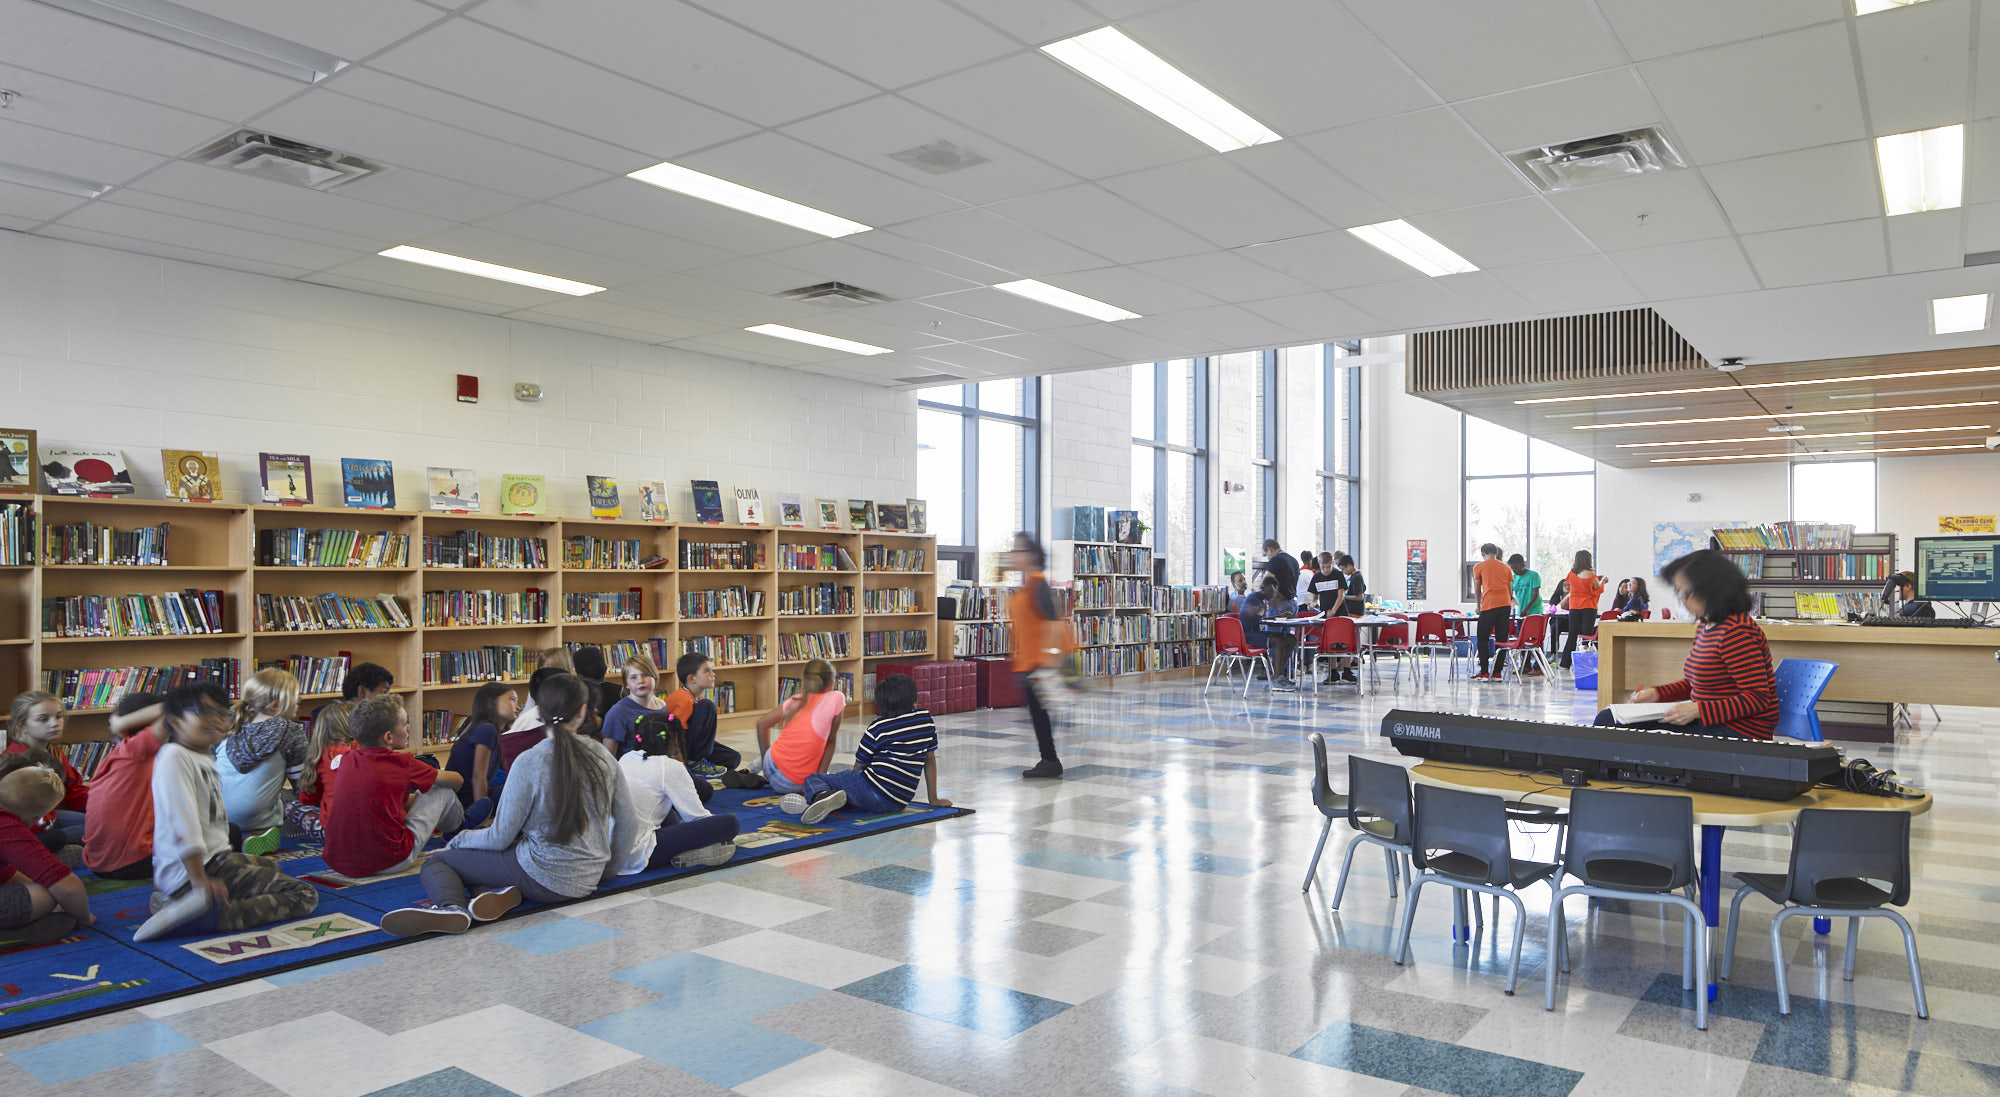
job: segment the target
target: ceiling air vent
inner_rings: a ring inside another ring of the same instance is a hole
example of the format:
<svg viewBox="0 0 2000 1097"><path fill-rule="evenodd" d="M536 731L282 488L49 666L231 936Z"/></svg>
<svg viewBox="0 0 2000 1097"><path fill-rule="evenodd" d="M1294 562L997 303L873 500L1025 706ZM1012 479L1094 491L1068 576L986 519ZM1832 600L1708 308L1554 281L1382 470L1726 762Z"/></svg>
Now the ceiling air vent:
<svg viewBox="0 0 2000 1097"><path fill-rule="evenodd" d="M319 190L329 190L363 177L387 170L387 166L353 155L308 145L294 140L246 129L231 134L189 155L187 159L284 183Z"/></svg>
<svg viewBox="0 0 2000 1097"><path fill-rule="evenodd" d="M1976 253L1967 253L1964 257L1962 265L1969 266L2000 264L2000 251L1987 251Z"/></svg>
<svg viewBox="0 0 2000 1097"><path fill-rule="evenodd" d="M1544 192L1563 191L1624 178L1686 167L1686 161L1657 126L1649 127L1533 148L1509 154L1508 158Z"/></svg>
<svg viewBox="0 0 2000 1097"><path fill-rule="evenodd" d="M964 378L960 376L941 373L920 376L897 378L898 383L906 384L931 386L940 384L964 382Z"/></svg>
<svg viewBox="0 0 2000 1097"><path fill-rule="evenodd" d="M833 307L887 303L895 299L879 293L837 281L832 281L778 292L780 297Z"/></svg>
<svg viewBox="0 0 2000 1097"><path fill-rule="evenodd" d="M930 174L941 175L991 162L988 157L947 140L939 140L924 145L888 154L893 159Z"/></svg>

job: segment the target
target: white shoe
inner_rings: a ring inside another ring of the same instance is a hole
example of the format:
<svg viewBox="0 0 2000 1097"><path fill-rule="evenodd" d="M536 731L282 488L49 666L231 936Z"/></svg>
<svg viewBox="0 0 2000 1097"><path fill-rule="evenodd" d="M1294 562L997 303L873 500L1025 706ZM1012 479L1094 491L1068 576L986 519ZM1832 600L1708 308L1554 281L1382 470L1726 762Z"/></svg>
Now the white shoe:
<svg viewBox="0 0 2000 1097"><path fill-rule="evenodd" d="M782 795L779 804L780 809L789 815L802 815L808 810L809 804L803 795L796 793Z"/></svg>
<svg viewBox="0 0 2000 1097"><path fill-rule="evenodd" d="M809 825L818 823L831 813L846 805L848 796L844 791L836 789L824 794L810 803L802 815L801 822Z"/></svg>
<svg viewBox="0 0 2000 1097"><path fill-rule="evenodd" d="M165 904L137 929L133 938L135 942L145 942L164 936L202 916L211 908L210 893L205 889L191 888L186 894Z"/></svg>
<svg viewBox="0 0 2000 1097"><path fill-rule="evenodd" d="M674 856L669 862L673 868L703 867L723 864L732 859L737 848L733 842L723 842L683 852Z"/></svg>

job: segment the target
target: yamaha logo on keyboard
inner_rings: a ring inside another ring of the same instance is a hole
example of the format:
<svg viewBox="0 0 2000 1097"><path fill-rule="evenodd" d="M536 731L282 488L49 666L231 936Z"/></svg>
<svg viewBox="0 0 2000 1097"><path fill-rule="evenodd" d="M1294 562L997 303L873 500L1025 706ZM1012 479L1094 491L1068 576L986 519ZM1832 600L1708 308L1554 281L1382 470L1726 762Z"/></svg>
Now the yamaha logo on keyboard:
<svg viewBox="0 0 2000 1097"><path fill-rule="evenodd" d="M1442 741L1444 737L1443 729L1437 726L1405 724L1400 724L1396 726L1394 734L1399 737L1424 739Z"/></svg>

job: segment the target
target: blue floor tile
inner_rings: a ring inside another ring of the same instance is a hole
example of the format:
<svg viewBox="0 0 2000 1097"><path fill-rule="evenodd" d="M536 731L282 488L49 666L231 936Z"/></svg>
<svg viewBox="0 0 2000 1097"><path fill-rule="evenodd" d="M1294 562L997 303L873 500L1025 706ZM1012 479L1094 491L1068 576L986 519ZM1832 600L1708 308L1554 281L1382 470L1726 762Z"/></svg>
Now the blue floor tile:
<svg viewBox="0 0 2000 1097"><path fill-rule="evenodd" d="M371 1092L363 1097L516 1097L513 1091L501 1087L456 1067L451 1067Z"/></svg>
<svg viewBox="0 0 2000 1097"><path fill-rule="evenodd" d="M1016 857L1016 863L1027 867L1042 868L1076 875L1128 883L1132 876L1132 868L1124 863L1090 855L1060 850L1044 849L1026 852Z"/></svg>
<svg viewBox="0 0 2000 1097"><path fill-rule="evenodd" d="M929 848L900 841L893 834L871 836L848 841L838 846L840 854L872 861L896 863L918 859L928 856Z"/></svg>
<svg viewBox="0 0 2000 1097"><path fill-rule="evenodd" d="M494 940L531 954L544 956L623 935L623 931L610 928L578 918L564 918L559 921L554 921L497 935Z"/></svg>
<svg viewBox="0 0 2000 1097"><path fill-rule="evenodd" d="M684 1004L691 1013L744 1021L779 1007L824 993L824 989L695 953L683 953L610 974L612 978L647 989L669 1000L655 1005Z"/></svg>
<svg viewBox="0 0 2000 1097"><path fill-rule="evenodd" d="M975 897L976 887L972 881L958 878L939 878L932 872L901 865L884 865L844 876L846 880L918 897L937 895L948 895L969 903Z"/></svg>
<svg viewBox="0 0 2000 1097"><path fill-rule="evenodd" d="M577 1027L576 1031L624 1048L729 1089L821 1051L820 1046L703 1008L704 1002L667 1000L616 1013Z"/></svg>
<svg viewBox="0 0 2000 1097"><path fill-rule="evenodd" d="M1495 1093L1511 1097L1565 1097L1584 1076L1579 1072L1448 1043L1342 1021L1326 1028L1293 1053L1294 1058L1461 1097L1489 1097Z"/></svg>
<svg viewBox="0 0 2000 1097"><path fill-rule="evenodd" d="M1232 762L1221 762L1215 764L1213 768L1220 770L1239 771L1252 770L1276 776L1296 776L1302 771L1298 766Z"/></svg>
<svg viewBox="0 0 2000 1097"><path fill-rule="evenodd" d="M1245 876L1271 862L1255 862L1217 854L1194 852L1173 853L1159 848L1129 850L1111 855L1110 859L1135 864L1153 864L1165 869L1183 870L1235 877Z"/></svg>
<svg viewBox="0 0 2000 1097"><path fill-rule="evenodd" d="M45 1085L52 1085L200 1046L158 1021L145 1021L50 1043L10 1054L6 1057Z"/></svg>
<svg viewBox="0 0 2000 1097"><path fill-rule="evenodd" d="M293 971L274 974L265 977L266 981L276 986L289 986L324 977L381 965L387 962L387 957L379 953L372 953L352 956Z"/></svg>
<svg viewBox="0 0 2000 1097"><path fill-rule="evenodd" d="M1070 1008L1068 1004L998 986L906 965L838 988L843 993L991 1036L1009 1038Z"/></svg>

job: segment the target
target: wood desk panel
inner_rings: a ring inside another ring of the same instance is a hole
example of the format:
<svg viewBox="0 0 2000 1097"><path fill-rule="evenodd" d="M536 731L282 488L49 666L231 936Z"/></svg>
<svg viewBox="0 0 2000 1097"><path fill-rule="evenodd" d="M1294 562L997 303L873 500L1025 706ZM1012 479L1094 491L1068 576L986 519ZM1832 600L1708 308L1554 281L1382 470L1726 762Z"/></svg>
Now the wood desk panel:
<svg viewBox="0 0 2000 1097"><path fill-rule="evenodd" d="M1776 662L1791 658L1827 660L1841 664L1824 695L1824 700L1883 703L1940 704L2000 707L2000 629L1907 629L1836 625L1793 625L1760 623ZM1637 688L1678 680L1696 631L1693 622L1610 622L1599 625L1599 704L1607 706Z"/></svg>
<svg viewBox="0 0 2000 1097"><path fill-rule="evenodd" d="M1638 787L1618 784L1617 789L1647 794L1687 796L1693 800L1694 822L1698 825L1749 827L1786 824L1795 820L1801 811L1808 808L1901 811L1917 816L1928 812L1934 804L1930 793L1915 801L1817 787L1791 800L1777 801L1687 791L1668 787ZM1415 783L1498 794L1510 800L1566 808L1572 790L1548 778L1524 776L1515 771L1425 761L1411 768L1410 775Z"/></svg>

